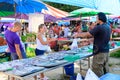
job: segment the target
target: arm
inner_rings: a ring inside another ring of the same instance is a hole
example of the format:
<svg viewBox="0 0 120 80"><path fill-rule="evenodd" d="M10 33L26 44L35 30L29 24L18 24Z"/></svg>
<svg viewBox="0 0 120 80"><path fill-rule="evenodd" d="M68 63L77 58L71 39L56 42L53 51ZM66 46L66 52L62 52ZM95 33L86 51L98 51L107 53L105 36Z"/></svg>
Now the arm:
<svg viewBox="0 0 120 80"><path fill-rule="evenodd" d="M94 27L92 30L91 30L88 32L81 33L77 34L75 34L75 37L91 37L99 33L101 29L99 26Z"/></svg>
<svg viewBox="0 0 120 80"><path fill-rule="evenodd" d="M75 35L75 37L91 37L92 35L88 32L83 32L85 33L80 33Z"/></svg>
<svg viewBox="0 0 120 80"><path fill-rule="evenodd" d="M46 45L49 43L47 39L47 41L43 41L42 36L40 33L38 36L37 34L37 37L41 43L41 44Z"/></svg>
<svg viewBox="0 0 120 80"><path fill-rule="evenodd" d="M16 53L17 53L19 59L22 59L22 57L20 49L19 44L15 44Z"/></svg>
<svg viewBox="0 0 120 80"><path fill-rule="evenodd" d="M43 41L41 34L40 34L37 36L39 40L41 43L41 44L46 45L50 43L51 41L55 41L57 39L48 39L47 41Z"/></svg>

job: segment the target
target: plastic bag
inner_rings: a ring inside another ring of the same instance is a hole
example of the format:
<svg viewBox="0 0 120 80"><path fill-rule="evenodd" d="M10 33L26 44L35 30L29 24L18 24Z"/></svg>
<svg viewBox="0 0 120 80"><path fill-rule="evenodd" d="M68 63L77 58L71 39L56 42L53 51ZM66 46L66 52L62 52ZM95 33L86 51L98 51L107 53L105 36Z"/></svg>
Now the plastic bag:
<svg viewBox="0 0 120 80"><path fill-rule="evenodd" d="M81 74L79 73L78 72L76 80L83 80Z"/></svg>
<svg viewBox="0 0 120 80"><path fill-rule="evenodd" d="M85 79L86 80L100 80L96 74L90 69L88 69Z"/></svg>
<svg viewBox="0 0 120 80"><path fill-rule="evenodd" d="M49 47L51 46L47 46L46 52L52 52L51 48Z"/></svg>
<svg viewBox="0 0 120 80"><path fill-rule="evenodd" d="M78 48L77 39L73 39L72 45L70 46L71 50L76 49Z"/></svg>
<svg viewBox="0 0 120 80"><path fill-rule="evenodd" d="M108 73L100 77L100 80L120 80L120 75L116 74Z"/></svg>

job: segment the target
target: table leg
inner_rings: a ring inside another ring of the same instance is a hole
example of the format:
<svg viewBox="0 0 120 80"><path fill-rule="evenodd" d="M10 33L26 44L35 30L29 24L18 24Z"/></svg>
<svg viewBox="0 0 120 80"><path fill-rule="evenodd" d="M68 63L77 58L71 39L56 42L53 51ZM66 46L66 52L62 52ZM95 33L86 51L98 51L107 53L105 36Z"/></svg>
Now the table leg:
<svg viewBox="0 0 120 80"><path fill-rule="evenodd" d="M85 58L85 61L88 61L88 70L90 67L90 58L89 56L86 60ZM87 69L83 69L81 64L81 60L79 60L80 66L80 72L82 72L82 70L86 70Z"/></svg>
<svg viewBox="0 0 120 80"><path fill-rule="evenodd" d="M63 68L63 76L64 74L64 66Z"/></svg>
<svg viewBox="0 0 120 80"><path fill-rule="evenodd" d="M8 80L10 80L10 76L8 76Z"/></svg>
<svg viewBox="0 0 120 80"><path fill-rule="evenodd" d="M81 60L79 60L80 68L80 72L82 72Z"/></svg>
<svg viewBox="0 0 120 80"><path fill-rule="evenodd" d="M37 76L38 75L34 76L34 80L37 80Z"/></svg>
<svg viewBox="0 0 120 80"><path fill-rule="evenodd" d="M63 71L63 80L64 78L64 67L62 67Z"/></svg>
<svg viewBox="0 0 120 80"><path fill-rule="evenodd" d="M88 70L90 67L90 57L88 57Z"/></svg>

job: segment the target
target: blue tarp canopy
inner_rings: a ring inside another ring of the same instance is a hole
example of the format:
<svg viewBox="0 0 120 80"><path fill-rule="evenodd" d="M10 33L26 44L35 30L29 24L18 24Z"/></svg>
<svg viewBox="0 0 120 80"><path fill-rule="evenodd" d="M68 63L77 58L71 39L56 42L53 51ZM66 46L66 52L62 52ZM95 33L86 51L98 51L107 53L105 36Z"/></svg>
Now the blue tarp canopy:
<svg viewBox="0 0 120 80"><path fill-rule="evenodd" d="M43 1L47 1L47 2L61 3L61 4L73 5L73 6L88 7L88 8L95 8L95 2L93 2L93 0L43 0ZM95 1L95 0L94 1Z"/></svg>
<svg viewBox="0 0 120 80"><path fill-rule="evenodd" d="M43 10L41 9L46 9L47 11L47 9L46 5L41 2L42 1L34 0L0 0L0 11L7 11L19 13L24 13L25 14L37 12L41 12Z"/></svg>
<svg viewBox="0 0 120 80"><path fill-rule="evenodd" d="M114 13L112 14L120 15L120 0L111 0L113 1L107 0L42 0L45 1L57 3L65 4L70 5L83 7L90 8L92 8L100 11L103 12Z"/></svg>

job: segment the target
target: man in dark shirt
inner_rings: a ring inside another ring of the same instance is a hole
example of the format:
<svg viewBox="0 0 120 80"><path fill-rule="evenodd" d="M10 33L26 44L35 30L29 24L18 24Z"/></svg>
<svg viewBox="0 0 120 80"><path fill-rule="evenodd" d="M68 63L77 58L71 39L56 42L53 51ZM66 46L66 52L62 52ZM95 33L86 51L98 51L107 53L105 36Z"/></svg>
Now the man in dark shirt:
<svg viewBox="0 0 120 80"><path fill-rule="evenodd" d="M96 75L100 76L99 77L103 75L109 71L108 62L109 45L111 31L110 27L107 23L107 19L104 13L100 12L99 14L98 12L97 19L97 24L98 24L100 25L96 25L93 29L88 32L84 33L76 34L75 37L82 37L93 36L94 38L93 48L93 52L94 56L93 57L93 61L92 68Z"/></svg>

